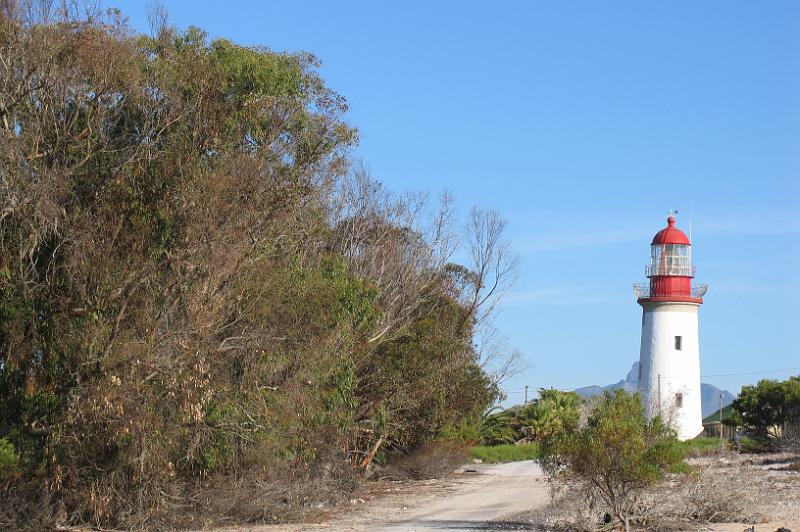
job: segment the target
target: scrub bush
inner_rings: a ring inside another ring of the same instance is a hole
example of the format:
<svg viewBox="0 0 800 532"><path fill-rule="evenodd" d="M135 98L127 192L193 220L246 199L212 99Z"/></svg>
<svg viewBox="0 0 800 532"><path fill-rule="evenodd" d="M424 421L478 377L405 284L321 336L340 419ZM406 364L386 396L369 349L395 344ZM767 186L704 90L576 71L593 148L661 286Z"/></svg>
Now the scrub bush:
<svg viewBox="0 0 800 532"><path fill-rule="evenodd" d="M606 393L590 414L586 425L576 430L563 433L545 441L542 447L542 462L549 475L556 481L570 479L579 483L583 492L592 502L591 507L599 506L628 531L636 516L646 489L660 481L666 473L682 463L684 455L682 448L673 431L659 418L647 420L638 395L628 394L621 389L611 393Z"/></svg>

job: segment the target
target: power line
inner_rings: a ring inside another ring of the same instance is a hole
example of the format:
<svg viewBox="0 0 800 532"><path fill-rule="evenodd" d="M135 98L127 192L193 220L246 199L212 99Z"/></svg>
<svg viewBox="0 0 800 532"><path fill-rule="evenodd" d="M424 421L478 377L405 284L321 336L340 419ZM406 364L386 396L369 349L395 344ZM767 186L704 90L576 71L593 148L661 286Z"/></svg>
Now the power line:
<svg viewBox="0 0 800 532"><path fill-rule="evenodd" d="M739 376L743 376L761 374L782 372L789 371L800 370L800 366L796 367L777 369L759 371L739 373L719 374L701 375L701 378L712 377L720 377Z"/></svg>
<svg viewBox="0 0 800 532"><path fill-rule="evenodd" d="M720 374L713 374L701 375L700 378L719 377L744 376L761 374L776 373L790 371L800 370L800 366L794 367L747 372ZM526 390L523 387L518 389L501 389L502 392L506 394L524 394ZM674 377L662 376L663 379L672 380L684 377ZM580 388L578 386L574 389Z"/></svg>

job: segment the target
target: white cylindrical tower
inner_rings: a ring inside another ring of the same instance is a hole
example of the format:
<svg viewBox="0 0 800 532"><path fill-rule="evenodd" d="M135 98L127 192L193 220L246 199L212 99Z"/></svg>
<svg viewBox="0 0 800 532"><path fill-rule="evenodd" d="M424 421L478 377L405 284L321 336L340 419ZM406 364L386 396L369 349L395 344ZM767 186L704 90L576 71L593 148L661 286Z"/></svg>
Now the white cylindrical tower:
<svg viewBox="0 0 800 532"><path fill-rule="evenodd" d="M691 244L685 234L675 227L675 217L669 216L667 227L657 233L651 244L651 261L645 270L650 283L634 285L634 290L643 309L640 360L639 388L646 414L651 418L659 415L676 430L679 438L685 440L698 436L703 431L702 422L698 322L698 313L707 286L691 286L695 271L691 261Z"/></svg>

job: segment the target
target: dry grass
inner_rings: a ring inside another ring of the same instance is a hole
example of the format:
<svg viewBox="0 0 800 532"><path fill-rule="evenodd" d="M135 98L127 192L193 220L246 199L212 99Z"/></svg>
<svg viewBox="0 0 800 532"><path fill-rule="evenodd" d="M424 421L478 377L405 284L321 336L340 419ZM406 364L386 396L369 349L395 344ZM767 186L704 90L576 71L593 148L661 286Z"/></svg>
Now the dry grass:
<svg viewBox="0 0 800 532"><path fill-rule="evenodd" d="M800 473L791 469L792 456L785 454L752 455L717 451L688 460L693 472L687 474L671 475L667 481L648 491L639 503L636 521L638 527L651 530L687 530L713 523L739 523L746 525L769 522L794 523L800 521ZM586 495L577 486L554 486L552 503L544 510L518 517L526 520L538 528L572 530L602 530L608 528L604 519L607 510L595 501L587 499Z"/></svg>
<svg viewBox="0 0 800 532"><path fill-rule="evenodd" d="M449 441L441 441L426 445L406 456L393 461L391 465L383 468L378 476L382 478L387 478L421 480L441 477L449 473L467 461L469 452L467 447L463 442Z"/></svg>

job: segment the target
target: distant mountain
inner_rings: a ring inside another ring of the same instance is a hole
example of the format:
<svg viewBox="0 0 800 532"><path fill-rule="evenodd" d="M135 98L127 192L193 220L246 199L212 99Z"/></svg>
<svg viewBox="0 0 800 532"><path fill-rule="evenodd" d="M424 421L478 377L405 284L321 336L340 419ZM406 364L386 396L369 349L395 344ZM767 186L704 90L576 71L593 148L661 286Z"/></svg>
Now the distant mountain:
<svg viewBox="0 0 800 532"><path fill-rule="evenodd" d="M704 418L719 410L720 406L720 394L722 394L722 406L724 407L733 402L735 396L726 390L722 390L708 383L701 383L701 405L702 415ZM602 386L595 385L579 388L574 391L579 395L583 397L590 397L601 394L607 390L613 390L621 388L628 392L633 392L637 391L638 385L639 361L633 363L633 365L626 378L613 384Z"/></svg>
<svg viewBox="0 0 800 532"><path fill-rule="evenodd" d="M720 394L722 394L722 398L721 405L723 408L729 405L734 401L735 397L733 394L726 390L722 390L710 384L705 383L701 383L701 406L702 414L704 418L715 412L719 412L720 406Z"/></svg>

